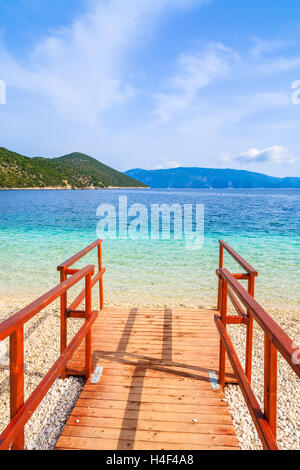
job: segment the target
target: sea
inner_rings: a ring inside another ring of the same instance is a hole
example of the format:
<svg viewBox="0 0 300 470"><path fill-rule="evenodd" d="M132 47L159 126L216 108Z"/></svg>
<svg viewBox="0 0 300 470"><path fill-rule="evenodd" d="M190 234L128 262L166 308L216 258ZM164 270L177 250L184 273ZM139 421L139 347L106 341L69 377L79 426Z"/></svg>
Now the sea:
<svg viewBox="0 0 300 470"><path fill-rule="evenodd" d="M59 280L56 266L95 240L99 235L99 223L103 230L103 263L106 268L104 283L106 305L143 306L157 306L212 307L216 306L217 288L216 269L218 265L219 239L225 240L259 272L256 282L256 297L266 308L289 309L299 309L300 303L300 190L262 189L111 189L107 190L40 190L0 191L0 302L11 299L22 304L39 296L57 284ZM175 215L171 212L169 237L160 219L156 236L151 232L153 207L170 207L174 205L182 210L182 219L185 215L184 207L192 207L192 228L199 231L201 241L191 248L183 232L181 239L175 229ZM129 215L121 234L119 229L120 201L127 206ZM233 272L242 272L238 264L225 254L224 265ZM75 267L97 262L97 254L95 250L79 262ZM143 216L142 225L133 224L135 213ZM109 230L105 232L105 213ZM126 228L131 225L131 232L126 236Z"/></svg>

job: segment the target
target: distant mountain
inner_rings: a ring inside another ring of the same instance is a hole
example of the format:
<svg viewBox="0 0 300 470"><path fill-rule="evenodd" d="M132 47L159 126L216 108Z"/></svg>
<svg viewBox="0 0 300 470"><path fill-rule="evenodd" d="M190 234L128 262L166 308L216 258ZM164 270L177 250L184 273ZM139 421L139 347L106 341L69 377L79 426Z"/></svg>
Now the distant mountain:
<svg viewBox="0 0 300 470"><path fill-rule="evenodd" d="M225 169L215 169L192 167L180 167L180 168L156 170L133 169L126 172L128 176L135 178L153 188L246 188L300 188L300 178L296 177L290 177L280 178L268 176L264 174L241 170Z"/></svg>
<svg viewBox="0 0 300 470"><path fill-rule="evenodd" d="M84 154L76 153L57 158L49 159L40 157L30 158L16 153L0 147L0 188L57 188L74 189L114 187L144 187L146 186L142 183L101 163L97 160Z"/></svg>

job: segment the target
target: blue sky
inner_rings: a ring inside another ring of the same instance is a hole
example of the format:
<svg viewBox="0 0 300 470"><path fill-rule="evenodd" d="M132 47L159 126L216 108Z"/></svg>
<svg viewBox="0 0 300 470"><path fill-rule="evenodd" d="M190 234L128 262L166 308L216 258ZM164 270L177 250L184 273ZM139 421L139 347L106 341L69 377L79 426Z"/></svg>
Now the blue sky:
<svg viewBox="0 0 300 470"><path fill-rule="evenodd" d="M0 105L0 145L29 156L56 156L75 151L87 153L120 170L132 168L164 168L180 166L197 166L245 169L281 176L300 176L300 90L291 88L300 84L300 1L271 0L242 2L238 0L70 0L0 0L0 79L6 83L6 105Z"/></svg>

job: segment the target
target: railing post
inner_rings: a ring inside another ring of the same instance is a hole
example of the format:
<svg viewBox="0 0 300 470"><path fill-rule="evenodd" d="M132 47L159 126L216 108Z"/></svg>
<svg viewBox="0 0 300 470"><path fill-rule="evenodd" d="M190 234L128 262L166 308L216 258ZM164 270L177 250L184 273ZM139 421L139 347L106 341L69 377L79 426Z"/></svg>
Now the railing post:
<svg viewBox="0 0 300 470"><path fill-rule="evenodd" d="M251 384L252 372L252 368L253 334L253 316L251 312L247 309L248 322L246 336L246 344L245 367L245 373L247 377L250 384ZM251 296L254 297L255 281L255 277L249 275L248 282L248 291Z"/></svg>
<svg viewBox="0 0 300 470"><path fill-rule="evenodd" d="M227 303L227 300L228 286L226 281L222 278L221 281L221 291L220 306L221 320L223 324L226 330ZM224 345L222 340L220 340L219 364L219 381L221 385L223 390L224 390L225 386L225 359L226 361L225 352L225 345Z"/></svg>
<svg viewBox="0 0 300 470"><path fill-rule="evenodd" d="M67 290L65 293L61 295L60 300L60 318L61 322L60 339L60 350L61 354L64 352L67 346ZM64 282L67 278L65 271L65 267L60 270L60 283ZM65 369L61 372L60 378L63 380L66 378L66 374Z"/></svg>
<svg viewBox="0 0 300 470"><path fill-rule="evenodd" d="M91 356L92 352L92 330L90 329L85 338L85 375L87 380L91 374L92 360ZM90 317L92 310L92 274L90 271L85 278L85 306L86 320Z"/></svg>
<svg viewBox="0 0 300 470"><path fill-rule="evenodd" d="M223 259L224 249L222 245L220 243L219 250L219 269L223 268ZM217 310L220 311L221 305L221 280L219 277L218 288L218 297Z"/></svg>
<svg viewBox="0 0 300 470"><path fill-rule="evenodd" d="M268 421L275 439L276 439L277 417L277 349L265 334L264 359L264 412L265 416Z"/></svg>
<svg viewBox="0 0 300 470"><path fill-rule="evenodd" d="M101 278L99 280L99 298L100 310L102 310L104 305L103 285L103 276L101 276ZM103 266L102 263L102 244L101 242L98 246L98 266L99 272L101 271Z"/></svg>
<svg viewBox="0 0 300 470"><path fill-rule="evenodd" d="M10 419L12 420L24 403L24 334L23 325L10 335ZM10 448L13 450L24 450L24 427Z"/></svg>

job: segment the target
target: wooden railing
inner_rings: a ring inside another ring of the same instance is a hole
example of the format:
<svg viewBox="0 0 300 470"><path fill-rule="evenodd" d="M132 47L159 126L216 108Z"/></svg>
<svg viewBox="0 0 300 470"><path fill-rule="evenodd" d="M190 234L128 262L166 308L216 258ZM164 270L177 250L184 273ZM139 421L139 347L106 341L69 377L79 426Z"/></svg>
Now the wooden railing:
<svg viewBox="0 0 300 470"><path fill-rule="evenodd" d="M264 449L277 450L276 436L277 418L277 352L279 352L298 376L300 378L300 365L293 363L294 343L272 318L265 311L254 298L254 280L258 273L224 241L220 241L220 254L219 267L217 274L219 280L218 301L218 307L219 315L215 315L215 322L220 335L219 380L224 390L225 383L225 353L228 356L256 428ZM265 334L264 347L264 411L262 411L253 391L251 385L252 346L253 336L253 323L254 319L258 324ZM226 329L227 324L247 324L246 357L245 372L242 366ZM223 267L223 261L224 249L235 259L246 272L241 274L233 274ZM238 315L227 315L227 300L228 296ZM238 281L248 279L248 292Z"/></svg>
<svg viewBox="0 0 300 470"><path fill-rule="evenodd" d="M223 289L227 289L228 296L239 316L238 318L234 317L228 320L247 324L246 341L246 353L245 358L246 362L245 367L246 376L251 384L252 364L253 332L253 319L249 312L245 313L231 290L224 286L220 277L219 276L218 301L218 311L221 311L222 305L222 297L224 303L223 310L227 310L227 295L223 295ZM245 272L238 274L232 274L237 279L242 280L246 280L248 284L248 291L251 296L254 297L255 287L255 279L258 275L258 272L225 242L221 239L219 242L219 269L223 269L224 257L224 249L228 252L233 259L242 267ZM220 355L223 361L224 355L224 346L221 346L221 350ZM223 363L222 365L222 371L223 369Z"/></svg>
<svg viewBox="0 0 300 470"><path fill-rule="evenodd" d="M105 270L102 265L102 240L98 239L88 246L70 258L59 265L57 269L60 273L60 281L63 282L66 280L68 275L72 275L79 270L69 268L75 263L81 259L87 254L96 248L97 248L98 262L98 272L91 280L91 288L93 288L98 281L99 283L99 305L100 311L102 310L104 305L103 286L103 277ZM61 319L61 336L60 340L61 354L65 350L67 342L67 318L85 318L85 312L81 310L76 310L83 300L85 295L84 288L71 304L68 308L67 303L67 291L61 297L60 305ZM69 375L82 375L82 371L71 370L67 368L61 372L61 378L63 379Z"/></svg>
<svg viewBox="0 0 300 470"><path fill-rule="evenodd" d="M0 342L10 337L10 365L10 422L0 436L0 450L20 450L24 449L24 427L54 382L60 375L62 379L68 375L83 375L87 378L91 375L92 359L92 326L98 315L98 311L92 311L92 288L99 279L100 283L99 292L101 309L103 305L103 275L105 271L102 267L101 240L98 240L62 264L58 268L61 274L61 283L23 309L0 324ZM61 301L61 355L28 399L24 403L24 325L35 316L60 297ZM93 279L95 265L89 265L81 269L68 269L72 265L95 247L98 247L98 257L99 271ZM83 371L72 371L66 368L74 353L81 343L85 338L85 366ZM67 317L83 318L85 322L68 346L67 337L66 321ZM85 287L68 309L67 305L67 291L85 278ZM84 300L85 306L84 310L78 311L73 310Z"/></svg>

